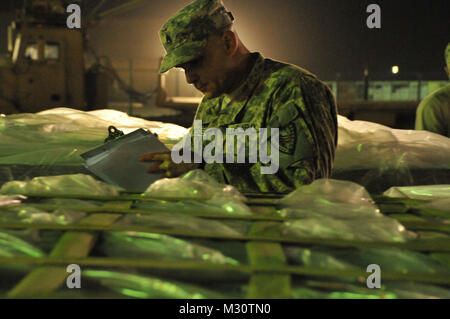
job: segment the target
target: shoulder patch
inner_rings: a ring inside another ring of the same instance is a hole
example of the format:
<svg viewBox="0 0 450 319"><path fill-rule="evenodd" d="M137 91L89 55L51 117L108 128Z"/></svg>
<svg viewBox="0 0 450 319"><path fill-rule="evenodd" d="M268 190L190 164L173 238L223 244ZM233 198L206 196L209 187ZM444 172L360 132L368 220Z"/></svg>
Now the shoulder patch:
<svg viewBox="0 0 450 319"><path fill-rule="evenodd" d="M295 154L294 153L297 140L296 128L295 123L292 122L287 126L281 129L279 133L279 150L284 153L291 155Z"/></svg>

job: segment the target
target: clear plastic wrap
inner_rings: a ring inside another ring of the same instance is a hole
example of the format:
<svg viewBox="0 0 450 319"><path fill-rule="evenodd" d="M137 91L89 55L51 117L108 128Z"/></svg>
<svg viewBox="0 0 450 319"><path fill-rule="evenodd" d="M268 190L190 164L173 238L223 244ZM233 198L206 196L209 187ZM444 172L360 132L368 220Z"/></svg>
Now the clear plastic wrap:
<svg viewBox="0 0 450 319"><path fill-rule="evenodd" d="M141 195L145 197L186 199L180 204L188 209L198 207L200 211L209 212L212 214L217 213L221 213L230 214L238 216L248 216L252 215L250 208L244 204L245 196L243 195L231 185L220 184L205 172L202 170L192 170L179 178L163 179L156 181ZM200 203L196 203L187 200L204 200Z"/></svg>
<svg viewBox="0 0 450 319"><path fill-rule="evenodd" d="M372 193L382 193L392 186L404 186L446 184L450 183L450 138L426 131L404 130L392 129L386 126L374 123L362 121L351 121L339 115L338 119L339 129L339 138L332 175L333 179L350 180L365 186Z"/></svg>
<svg viewBox="0 0 450 319"><path fill-rule="evenodd" d="M57 198L49 198L47 199L41 199L39 202L40 204L47 205L63 207L68 207L76 209L93 208L97 208L101 206L102 206L103 202L99 201L92 201L75 199Z"/></svg>
<svg viewBox="0 0 450 319"><path fill-rule="evenodd" d="M309 267L317 268L336 269L340 269L342 270L352 268L354 267L352 265L344 261L338 259L328 252L324 251L313 250L304 248L288 246L289 247L284 247L284 251L289 263Z"/></svg>
<svg viewBox="0 0 450 319"><path fill-rule="evenodd" d="M423 186L401 187L392 187L383 194L383 195L394 198L407 198L425 200L450 199L450 185L430 185L428 186Z"/></svg>
<svg viewBox="0 0 450 319"><path fill-rule="evenodd" d="M364 219L366 218L354 219L349 219L345 220L322 216L317 218L312 218L290 221L283 223L282 235L303 238L313 238L336 239L356 241L372 241L395 242L404 242L408 240L416 238L416 235L406 230L404 226L394 219L385 217Z"/></svg>
<svg viewBox="0 0 450 319"><path fill-rule="evenodd" d="M183 136L187 134L188 130L178 125L149 121L143 119L131 117L125 113L113 110L100 110L87 112L66 108L56 108L33 114L26 113L10 115L0 118L0 164L45 165L83 165L83 160L79 155L103 144L108 134L108 127L113 125L126 134L140 128L149 129L154 133L158 134L159 139L171 149Z"/></svg>
<svg viewBox="0 0 450 319"><path fill-rule="evenodd" d="M450 291L442 287L411 282L390 282L382 285L381 289L373 289L361 288L361 285L354 285L350 284L340 285L341 289L334 283L321 282L317 285L324 289L307 288L303 286L294 286L292 289L292 298L297 299L450 299Z"/></svg>
<svg viewBox="0 0 450 319"><path fill-rule="evenodd" d="M208 184L201 182L184 180L181 178L164 178L153 183L142 195L146 197L166 198L169 199L173 198L188 199L203 200L210 199L214 194L215 188L211 188Z"/></svg>
<svg viewBox="0 0 450 319"><path fill-rule="evenodd" d="M205 171L197 169L198 170L192 170L178 178L170 178L162 179L152 184L142 195L145 196L163 198L175 198L198 199L211 199L214 197L222 197L224 196L233 200L238 200L242 201L247 198L232 186L218 183L214 178L208 175Z"/></svg>
<svg viewBox="0 0 450 319"><path fill-rule="evenodd" d="M219 235L230 236L234 236L245 235L241 230L231 227L223 222L215 221L216 220L206 219L174 213L163 213L161 214L135 215L128 215L121 219L118 223L122 225L135 225L183 231L187 231L193 233L207 232Z"/></svg>
<svg viewBox="0 0 450 319"><path fill-rule="evenodd" d="M289 218L315 218L328 217L338 219L365 219L377 217L382 217L382 215L377 208L365 206L360 206L341 203L335 203L324 200L319 200L310 204L303 204L298 206L305 208L284 208L279 211L279 213L282 217Z"/></svg>
<svg viewBox="0 0 450 319"><path fill-rule="evenodd" d="M312 184L299 187L294 191L282 198L279 202L281 206L296 207L301 207L308 204L325 202L344 203L354 205L360 205L375 208L375 205L369 194L364 187L353 182L328 179L320 179L314 181Z"/></svg>
<svg viewBox="0 0 450 319"><path fill-rule="evenodd" d="M443 198L441 199L437 199L433 200L430 202L423 205L424 208L428 208L433 209L445 211L450 211L450 198Z"/></svg>
<svg viewBox="0 0 450 319"><path fill-rule="evenodd" d="M40 258L46 255L39 249L33 246L21 239L17 237L7 233L0 231L0 257L27 257Z"/></svg>
<svg viewBox="0 0 450 319"><path fill-rule="evenodd" d="M450 290L443 287L413 282L394 282L387 284L387 288L398 296L398 298L405 299L450 299Z"/></svg>
<svg viewBox="0 0 450 319"><path fill-rule="evenodd" d="M371 264L376 264L380 266L381 270L403 273L415 273L434 274L438 273L443 274L450 274L450 269L444 266L427 255L419 252L395 249L363 248L365 249L351 250L337 250L330 253L339 260L350 263L362 270Z"/></svg>
<svg viewBox="0 0 450 319"><path fill-rule="evenodd" d="M46 212L32 206L24 205L19 206L9 207L3 207L0 211L0 223L16 223L39 224L50 224L67 225L72 224L78 221L86 215L85 213L79 212L68 211L64 209L58 209L52 212Z"/></svg>
<svg viewBox="0 0 450 319"><path fill-rule="evenodd" d="M432 169L441 168L450 169L450 139L446 137L427 131L420 131L392 129L386 126L370 122L360 121L352 121L342 116L338 116L339 130L339 138L335 161L335 169L386 169L390 168L395 169L399 169L403 168L410 169Z"/></svg>
<svg viewBox="0 0 450 319"><path fill-rule="evenodd" d="M166 235L158 234L135 232L105 232L101 243L98 248L102 253L108 256L115 256L126 257L143 258L168 261L184 260L208 262L216 264L228 264L235 265L240 264L235 260L225 256L219 251Z"/></svg>
<svg viewBox="0 0 450 319"><path fill-rule="evenodd" d="M19 194L33 196L46 195L69 195L92 196L117 196L121 190L121 188L101 182L88 175L80 174L76 174L74 175L46 176L47 177L36 177L29 181L13 181L5 183L0 190L0 194Z"/></svg>
<svg viewBox="0 0 450 319"><path fill-rule="evenodd" d="M333 250L319 249L308 249L288 246L283 248L290 263L315 268L340 269L366 269L369 264L377 264L385 271L402 273L443 274L450 274L450 269L427 255L422 253L396 249L384 249L372 248L350 249Z"/></svg>
<svg viewBox="0 0 450 319"><path fill-rule="evenodd" d="M283 217L300 218L296 220L284 222L282 228L283 235L298 237L306 237L366 241L404 242L417 236L408 231L397 220L383 216L365 189L361 186L351 182L330 180L318 180L310 185L301 187L280 200L280 204L286 207L279 212Z"/></svg>
<svg viewBox="0 0 450 319"><path fill-rule="evenodd" d="M414 207L421 209L430 209L446 211L450 211L450 185L431 185L427 186L398 187L392 187L384 193L384 195L393 198L405 198L423 200L428 201L421 204L415 204Z"/></svg>
<svg viewBox="0 0 450 319"><path fill-rule="evenodd" d="M102 270L83 270L82 277L92 281L99 282L102 286L106 287L127 297L137 298L174 299L222 299L228 297L221 294L198 286L172 281L162 280L154 277L137 275L121 272L117 272Z"/></svg>

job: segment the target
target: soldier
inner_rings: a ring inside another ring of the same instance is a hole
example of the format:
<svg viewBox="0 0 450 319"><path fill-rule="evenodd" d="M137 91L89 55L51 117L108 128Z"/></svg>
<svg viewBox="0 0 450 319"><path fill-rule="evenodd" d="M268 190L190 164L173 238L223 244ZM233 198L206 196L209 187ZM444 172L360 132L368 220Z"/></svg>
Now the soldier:
<svg viewBox="0 0 450 319"><path fill-rule="evenodd" d="M450 138L450 83L448 85L432 93L421 102L417 110L415 128L417 130L424 130L436 133ZM445 53L446 65L445 70L450 79L450 43L446 47Z"/></svg>
<svg viewBox="0 0 450 319"><path fill-rule="evenodd" d="M285 193L320 178L328 178L332 169L337 141L337 110L334 98L328 87L309 72L296 66L264 58L259 52L251 53L244 45L233 28L233 15L225 9L221 0L197 0L174 15L163 27L160 32L160 38L167 52L161 66L160 74L174 67L182 67L185 71L187 82L193 85L205 95L198 109L194 120L202 120L203 132L209 128L217 128L224 132L228 128L241 128L246 129L275 128L279 129L279 170L273 174L261 174L261 167L266 166L260 161L253 163L191 163L175 164L172 160L170 154L148 154L141 156L141 161L159 161L163 163L151 165L147 171L165 170L168 177L178 176L192 169L201 168L220 182L233 185L242 192L264 192Z"/></svg>

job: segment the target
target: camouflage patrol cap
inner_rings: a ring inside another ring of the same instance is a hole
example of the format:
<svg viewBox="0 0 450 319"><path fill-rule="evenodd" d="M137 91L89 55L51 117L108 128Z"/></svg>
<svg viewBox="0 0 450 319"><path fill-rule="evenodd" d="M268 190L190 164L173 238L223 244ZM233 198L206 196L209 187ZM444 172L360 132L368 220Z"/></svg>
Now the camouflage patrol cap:
<svg viewBox="0 0 450 319"><path fill-rule="evenodd" d="M231 13L226 10L221 0L196 0L178 12L167 21L159 32L160 39L167 53L161 64L160 73L163 73L178 65L186 63L196 58L205 46L209 35L215 31L233 23L234 18Z"/></svg>

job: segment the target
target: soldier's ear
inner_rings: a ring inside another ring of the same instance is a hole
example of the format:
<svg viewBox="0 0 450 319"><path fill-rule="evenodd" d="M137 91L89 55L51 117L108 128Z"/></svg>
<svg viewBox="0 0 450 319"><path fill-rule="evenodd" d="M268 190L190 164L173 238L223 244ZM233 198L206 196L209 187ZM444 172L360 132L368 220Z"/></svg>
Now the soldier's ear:
<svg viewBox="0 0 450 319"><path fill-rule="evenodd" d="M222 38L224 42L226 52L230 55L234 55L238 47L238 40L235 33L229 30L228 30L223 33Z"/></svg>

